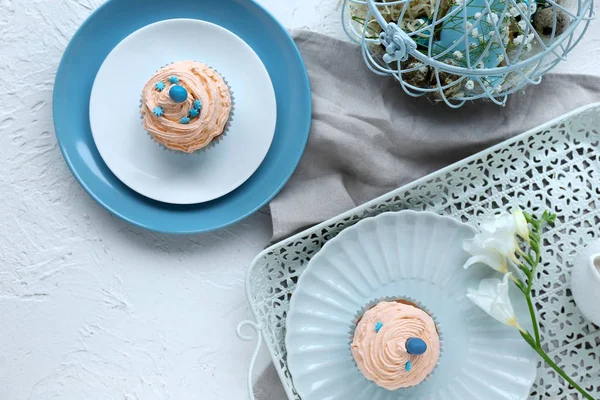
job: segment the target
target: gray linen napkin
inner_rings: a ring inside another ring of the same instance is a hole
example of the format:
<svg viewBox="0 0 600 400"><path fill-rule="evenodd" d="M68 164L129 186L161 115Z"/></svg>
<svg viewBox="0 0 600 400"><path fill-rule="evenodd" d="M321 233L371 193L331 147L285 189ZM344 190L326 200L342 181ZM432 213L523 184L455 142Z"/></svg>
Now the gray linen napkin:
<svg viewBox="0 0 600 400"><path fill-rule="evenodd" d="M422 98L416 99L405 94L393 79L375 75L365 66L358 46L315 33L295 30L293 36L306 63L311 83L314 104L312 130L307 148L298 168L288 184L270 205L273 221L273 242L282 239L450 164L586 104L600 101L600 78L591 76L550 74L537 86L529 86L524 93L510 96L506 108L484 102L470 103L457 110ZM281 400L286 398L274 369L270 367L258 380L256 388L258 400Z"/></svg>

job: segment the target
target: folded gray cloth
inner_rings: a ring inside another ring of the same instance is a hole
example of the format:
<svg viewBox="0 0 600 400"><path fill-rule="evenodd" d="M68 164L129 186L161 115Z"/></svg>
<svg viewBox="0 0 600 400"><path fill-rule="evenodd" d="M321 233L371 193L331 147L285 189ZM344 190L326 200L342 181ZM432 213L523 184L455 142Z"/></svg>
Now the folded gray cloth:
<svg viewBox="0 0 600 400"><path fill-rule="evenodd" d="M314 104L312 129L307 149L297 170L288 184L270 205L273 221L273 240L277 241L484 149L586 104L600 101L600 78L591 76L550 74L545 77L540 85L527 87L524 94L513 94L504 108L489 102L474 102L454 110L441 103L433 103L425 98L414 98L407 95L393 79L375 75L365 66L358 46L306 31L294 31L293 36L302 54L310 76ZM275 372L269 369L257 382L260 400L283 400L285 396Z"/></svg>

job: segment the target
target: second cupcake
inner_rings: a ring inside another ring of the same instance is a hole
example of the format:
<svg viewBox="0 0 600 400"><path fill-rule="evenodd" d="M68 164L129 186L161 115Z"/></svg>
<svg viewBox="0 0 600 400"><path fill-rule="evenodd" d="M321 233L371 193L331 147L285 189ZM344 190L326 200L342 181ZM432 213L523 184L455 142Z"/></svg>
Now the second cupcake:
<svg viewBox="0 0 600 400"><path fill-rule="evenodd" d="M202 63L191 61L180 61L169 65L161 69L148 81L143 90L141 110L144 128L153 138L157 142L168 149L188 153L192 153L206 147L221 136L225 131L230 117L232 106L232 100L229 88L220 74L213 69Z"/></svg>
<svg viewBox="0 0 600 400"><path fill-rule="evenodd" d="M367 379L388 390L394 390L416 386L428 378L435 368L439 361L441 349L440 336L433 318L425 311L409 300L381 301L366 311L358 321L352 338L351 351L358 368Z"/></svg>

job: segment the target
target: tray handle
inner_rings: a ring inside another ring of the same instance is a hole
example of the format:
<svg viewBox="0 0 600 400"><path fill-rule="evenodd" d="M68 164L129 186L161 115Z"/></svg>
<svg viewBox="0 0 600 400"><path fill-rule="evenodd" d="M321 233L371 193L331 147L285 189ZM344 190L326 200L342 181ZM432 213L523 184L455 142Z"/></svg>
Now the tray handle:
<svg viewBox="0 0 600 400"><path fill-rule="evenodd" d="M255 400L252 382L252 377L254 370L255 364L257 360L259 353L263 343L263 336L261 331L263 327L250 320L246 320L239 323L236 332L237 336L240 340L247 341L251 341L254 339L254 335L247 336L242 333L242 329L249 327L254 331L254 333L257 337L257 341L249 367L247 379L247 386L249 398L251 400Z"/></svg>

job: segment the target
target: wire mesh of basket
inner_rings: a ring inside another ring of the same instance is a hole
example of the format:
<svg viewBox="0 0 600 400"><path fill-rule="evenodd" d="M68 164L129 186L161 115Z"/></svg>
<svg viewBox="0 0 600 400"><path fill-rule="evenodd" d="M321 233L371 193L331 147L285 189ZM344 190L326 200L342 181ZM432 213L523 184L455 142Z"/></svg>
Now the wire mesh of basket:
<svg viewBox="0 0 600 400"><path fill-rule="evenodd" d="M594 15L593 0L382 0L344 0L342 10L344 30L350 39L360 44L366 65L376 74L394 76L408 94L414 96L427 95L454 108L462 106L467 100L488 99L499 105L504 105L509 95L519 91L529 84L539 84L542 76L563 60L584 35Z"/></svg>

